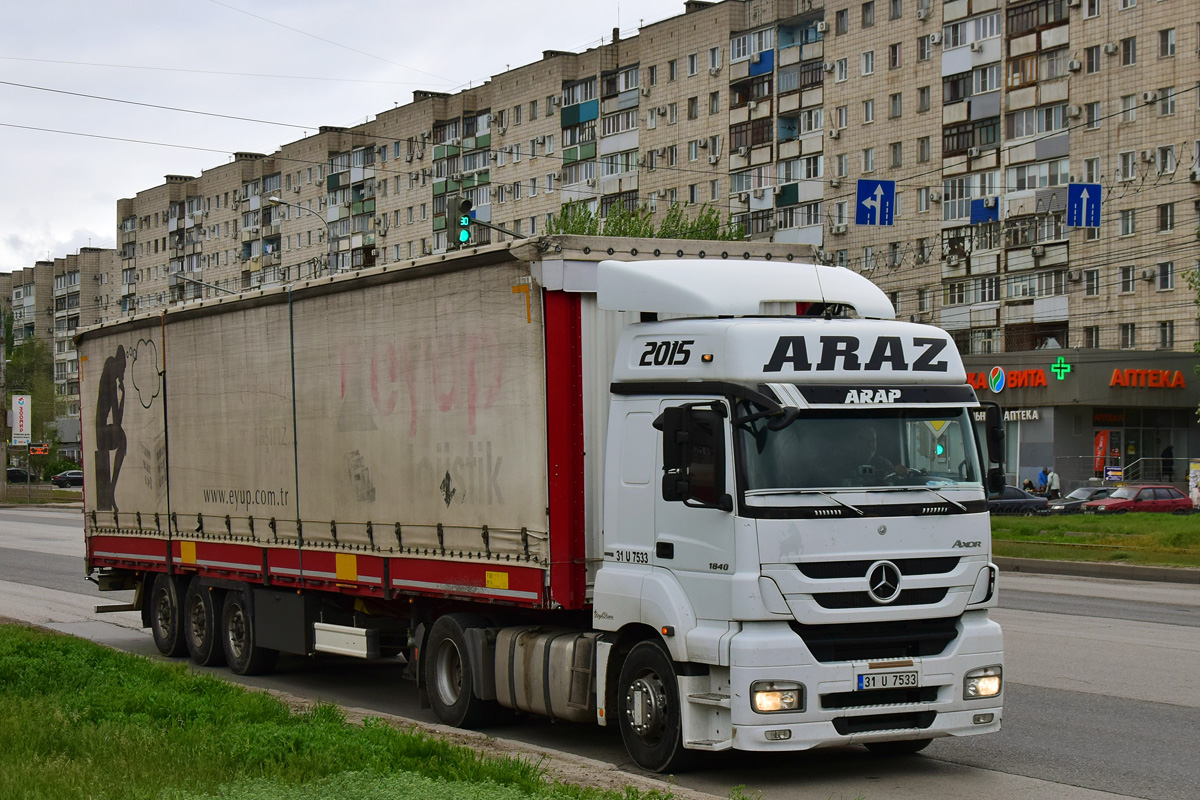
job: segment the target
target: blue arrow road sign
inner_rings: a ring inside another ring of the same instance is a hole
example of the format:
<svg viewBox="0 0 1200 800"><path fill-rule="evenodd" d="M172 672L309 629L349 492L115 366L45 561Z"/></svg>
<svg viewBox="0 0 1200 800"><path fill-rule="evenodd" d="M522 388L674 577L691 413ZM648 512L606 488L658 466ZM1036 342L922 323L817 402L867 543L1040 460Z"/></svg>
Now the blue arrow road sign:
<svg viewBox="0 0 1200 800"><path fill-rule="evenodd" d="M892 225L895 200L895 181L887 180L869 180L859 179L857 183L855 225Z"/></svg>
<svg viewBox="0 0 1200 800"><path fill-rule="evenodd" d="M1068 185L1067 214L1067 225L1074 227L1096 228L1100 227L1101 213L1101 185L1092 183L1074 183Z"/></svg>

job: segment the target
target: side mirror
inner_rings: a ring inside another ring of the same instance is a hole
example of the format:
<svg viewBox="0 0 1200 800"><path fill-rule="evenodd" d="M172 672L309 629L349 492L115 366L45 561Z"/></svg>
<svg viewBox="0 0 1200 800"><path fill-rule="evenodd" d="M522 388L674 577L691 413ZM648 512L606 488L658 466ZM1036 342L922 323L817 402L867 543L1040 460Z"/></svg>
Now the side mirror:
<svg viewBox="0 0 1200 800"><path fill-rule="evenodd" d="M667 408L652 424L663 433L663 464L662 495L664 500L682 502L686 505L732 511L733 503L725 488L725 420L724 408L709 404L710 408L698 408L694 405Z"/></svg>
<svg viewBox="0 0 1200 800"><path fill-rule="evenodd" d="M987 488L989 495L997 496L1003 491L1005 484L1005 475L1002 467L994 466L988 470L987 479Z"/></svg>
<svg viewBox="0 0 1200 800"><path fill-rule="evenodd" d="M986 433L989 461L993 464L1003 466L1005 435L1003 424L1003 415L999 406L994 403L987 403L985 407Z"/></svg>

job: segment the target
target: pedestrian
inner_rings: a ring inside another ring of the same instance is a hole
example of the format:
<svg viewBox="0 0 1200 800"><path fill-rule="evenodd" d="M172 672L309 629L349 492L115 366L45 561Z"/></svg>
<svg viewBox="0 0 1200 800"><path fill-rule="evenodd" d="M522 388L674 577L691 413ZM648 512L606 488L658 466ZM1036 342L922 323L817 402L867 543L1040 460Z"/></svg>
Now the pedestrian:
<svg viewBox="0 0 1200 800"><path fill-rule="evenodd" d="M1162 473L1163 477L1166 482L1173 482L1174 478L1174 465L1173 444L1168 444L1161 454L1162 462Z"/></svg>
<svg viewBox="0 0 1200 800"><path fill-rule="evenodd" d="M1031 493L1035 493L1035 487L1031 479L1026 478L1023 483L1022 489L1027 492Z"/></svg>
<svg viewBox="0 0 1200 800"><path fill-rule="evenodd" d="M1045 494L1047 490L1048 480L1049 468L1045 467L1037 474L1038 482L1038 493Z"/></svg>
<svg viewBox="0 0 1200 800"><path fill-rule="evenodd" d="M1051 468L1047 468L1047 498L1052 500L1061 498L1060 485L1060 479L1058 474Z"/></svg>

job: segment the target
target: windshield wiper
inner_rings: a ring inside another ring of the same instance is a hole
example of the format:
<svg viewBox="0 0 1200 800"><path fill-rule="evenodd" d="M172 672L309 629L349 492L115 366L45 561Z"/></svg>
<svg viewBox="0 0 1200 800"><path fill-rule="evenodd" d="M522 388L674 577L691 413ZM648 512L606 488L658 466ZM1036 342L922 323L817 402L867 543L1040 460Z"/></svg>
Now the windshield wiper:
<svg viewBox="0 0 1200 800"><path fill-rule="evenodd" d="M785 494L806 495L817 494L832 500L836 503L853 511L861 516L865 516L865 512L859 508L851 504L845 502L839 499L835 496L825 491L816 489L808 489L789 488L785 489L768 489L752 490L747 492L747 497L760 496L780 495Z"/></svg>
<svg viewBox="0 0 1200 800"><path fill-rule="evenodd" d="M895 487L880 487L867 490L868 493L893 493L915 491L926 491L932 493L944 501L956 507L965 514L968 510L966 506L928 486L897 486Z"/></svg>

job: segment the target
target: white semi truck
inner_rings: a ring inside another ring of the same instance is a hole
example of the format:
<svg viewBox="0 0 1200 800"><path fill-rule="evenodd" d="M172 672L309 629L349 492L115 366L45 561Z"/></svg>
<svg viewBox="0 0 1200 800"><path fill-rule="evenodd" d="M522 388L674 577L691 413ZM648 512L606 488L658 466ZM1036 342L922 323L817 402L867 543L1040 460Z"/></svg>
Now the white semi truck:
<svg viewBox="0 0 1200 800"><path fill-rule="evenodd" d="M900 322L881 290L848 269L810 265L751 244L672 243L547 237L189 304L81 333L87 568L104 590L131 590L161 653L248 673L269 671L279 652L398 658L443 722L481 726L507 709L618 727L632 758L645 769L671 772L704 750L787 751L856 743L881 752L916 752L936 737L992 733L1001 727L1003 651L994 608L998 570L991 561L987 492L1002 483L999 408L978 433L971 420L978 403L949 335L936 327Z"/></svg>

